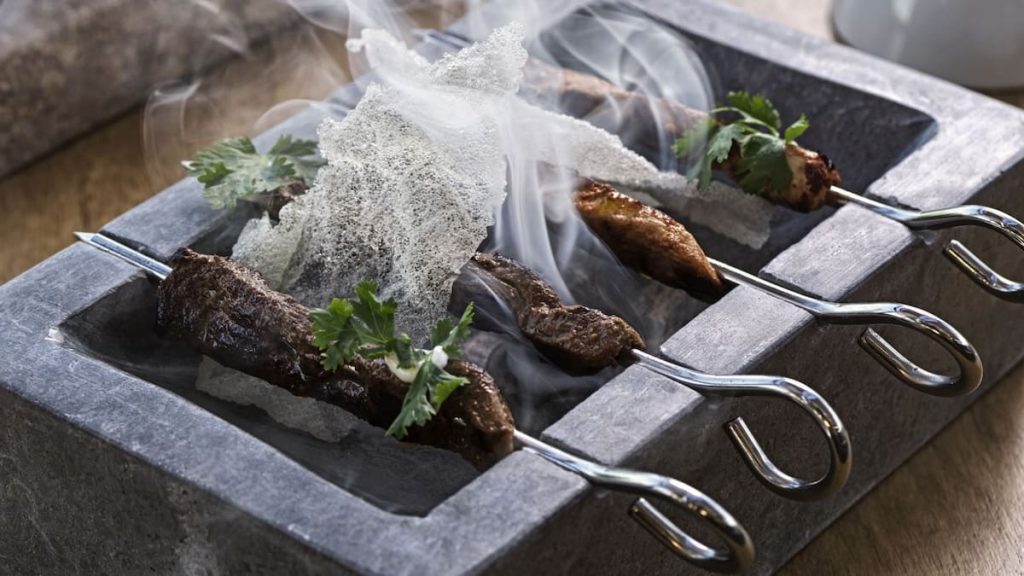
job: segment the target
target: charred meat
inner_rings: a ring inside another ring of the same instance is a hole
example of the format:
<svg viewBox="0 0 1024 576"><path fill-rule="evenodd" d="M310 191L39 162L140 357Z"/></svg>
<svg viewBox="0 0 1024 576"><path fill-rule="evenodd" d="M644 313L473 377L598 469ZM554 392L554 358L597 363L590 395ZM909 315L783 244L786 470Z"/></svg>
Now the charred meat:
<svg viewBox="0 0 1024 576"><path fill-rule="evenodd" d="M313 344L308 308L290 296L271 290L257 273L221 257L204 255L185 249L175 259L172 272L158 287L157 325L162 333L190 344L194 349L225 365L284 388L294 394L330 402L375 425L387 427L398 414L409 385L397 379L381 361L368 361L357 357L340 371L328 372L322 367L320 350ZM513 450L514 420L492 379L483 371L465 362L452 361L447 368L452 374L465 376L471 381L454 392L427 426L410 428L408 440L455 451L479 468L485 468Z"/></svg>
<svg viewBox="0 0 1024 576"><path fill-rule="evenodd" d="M608 185L586 181L576 191L574 201L577 209L585 222L608 246L623 263L667 285L685 290L692 295L705 301L714 301L723 295L725 290L721 277L710 263L696 240L681 224L663 213L621 193Z"/></svg>
<svg viewBox="0 0 1024 576"><path fill-rule="evenodd" d="M632 348L644 348L644 342L638 333L621 318L579 305L564 306L550 285L528 269L509 259L497 255L476 254L469 265L482 272L488 287L497 292L513 311L520 331L543 353L564 369L576 372L588 372L619 363Z"/></svg>

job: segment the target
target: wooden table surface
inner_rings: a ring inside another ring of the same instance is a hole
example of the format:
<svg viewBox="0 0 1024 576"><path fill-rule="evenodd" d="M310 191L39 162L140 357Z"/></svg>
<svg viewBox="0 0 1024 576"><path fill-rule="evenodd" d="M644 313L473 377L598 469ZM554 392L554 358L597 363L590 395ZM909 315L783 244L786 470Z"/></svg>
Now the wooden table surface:
<svg viewBox="0 0 1024 576"><path fill-rule="evenodd" d="M795 558L780 573L789 576L832 574L1024 574L1024 418L1024 368L1020 368L983 398ZM11 278L72 242L73 230L93 230L181 177L177 162L218 136L259 131L259 116L273 104L291 98L318 100L325 96L344 71L332 65L342 46L336 37L321 35L322 52L308 35L259 51L216 72L198 89L202 97L186 109L181 123L197 128L186 138L162 137L158 155L146 154L141 107L72 143L0 183L0 282ZM726 0L819 37L831 38L828 0ZM321 53L313 65L295 66L299 54ZM1024 107L1023 94L999 96ZM429 17L445 21L450 13ZM260 90L236 89L245 84Z"/></svg>

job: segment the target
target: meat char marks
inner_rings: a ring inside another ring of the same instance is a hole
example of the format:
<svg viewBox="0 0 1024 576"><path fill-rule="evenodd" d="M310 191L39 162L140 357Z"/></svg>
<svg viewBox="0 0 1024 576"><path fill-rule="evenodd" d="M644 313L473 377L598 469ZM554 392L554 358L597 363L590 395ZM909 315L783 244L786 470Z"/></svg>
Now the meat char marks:
<svg viewBox="0 0 1024 576"><path fill-rule="evenodd" d="M624 264L669 286L683 289L692 295L706 301L715 301L725 293L725 287L717 271L710 263L696 240L683 225L663 213L616 191L612 186L585 180L576 191L574 201L576 208L587 225Z"/></svg>
<svg viewBox="0 0 1024 576"><path fill-rule="evenodd" d="M187 249L180 252L173 264L173 271L158 287L157 325L161 333L188 343L197 351L225 365L279 386L298 396L310 397L335 404L376 426L387 427L399 413L408 385L395 377L381 361L368 361L358 358L333 373L322 367L320 350L313 344L309 309L290 296L271 290L259 274L221 257L202 255ZM446 369L453 374L467 377L470 382L453 393L427 426L410 428L407 440L454 451L482 470L513 450L514 422L510 412L494 382L486 372L466 362L451 361Z"/></svg>
<svg viewBox="0 0 1024 576"><path fill-rule="evenodd" d="M574 372L591 372L623 361L632 348L644 348L645 344L640 335L621 318L579 305L564 306L555 291L542 279L530 270L511 260L500 256L477 253L468 266L482 272L481 277L489 288L499 294L512 310L520 330L539 350L564 369Z"/></svg>

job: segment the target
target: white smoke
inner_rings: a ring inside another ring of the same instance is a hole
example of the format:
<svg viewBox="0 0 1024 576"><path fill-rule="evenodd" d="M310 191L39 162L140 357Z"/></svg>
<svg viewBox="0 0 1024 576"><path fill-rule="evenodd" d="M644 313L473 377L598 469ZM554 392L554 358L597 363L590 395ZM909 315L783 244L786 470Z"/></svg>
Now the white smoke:
<svg viewBox="0 0 1024 576"><path fill-rule="evenodd" d="M552 163L586 176L639 188L683 191L688 182L679 174L659 172L651 163L624 147L618 138L585 122L530 106L516 96L526 57L521 26L512 23L494 32L487 40L431 64L384 31L364 31L360 40L350 41L350 49L364 51L380 81L370 86L356 108L343 120L326 119L319 129L321 151L327 162L306 197L282 209L278 226L270 226L268 220L252 222L242 233L233 258L262 272L277 288L293 294L309 305L324 305L331 297L346 294L364 278L377 281L383 295L397 299L402 308L402 329L421 339L432 324L445 315L455 276L487 237L507 190L506 166L527 163Z"/></svg>

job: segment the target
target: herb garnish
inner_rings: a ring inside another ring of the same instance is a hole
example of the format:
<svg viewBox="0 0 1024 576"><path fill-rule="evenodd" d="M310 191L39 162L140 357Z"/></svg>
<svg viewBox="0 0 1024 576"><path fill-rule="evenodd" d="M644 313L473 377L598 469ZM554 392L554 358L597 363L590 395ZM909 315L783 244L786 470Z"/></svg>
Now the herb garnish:
<svg viewBox="0 0 1024 576"><path fill-rule="evenodd" d="M739 153L733 174L744 191L751 194L763 194L766 190L785 191L792 182L792 174L785 157L785 146L793 142L809 128L809 122L804 115L780 133L781 121L779 112L768 99L761 95L752 95L746 92L730 92L727 96L729 106L720 106L711 111L711 116L706 123L701 123L688 130L674 143L673 150L678 156L683 157L694 151L697 146L707 143L698 172L698 187L703 189L710 183L713 167L726 161L734 145L738 145ZM714 117L723 115L734 117L731 121L724 122Z"/></svg>
<svg viewBox="0 0 1024 576"><path fill-rule="evenodd" d="M326 308L311 311L310 316L313 326L314 344L323 351L323 366L331 372L359 355L368 360L383 359L392 373L402 381L410 384L399 414L386 432L399 440L405 436L410 426L424 424L432 418L445 400L458 388L469 381L465 378L451 375L444 369L450 359L461 358L460 344L466 339L473 316L473 303L468 305L456 325L448 317L440 321L431 333L429 350L415 348L408 334L395 335L395 312L397 305L393 299L382 301L376 296L377 284L366 280L356 287L357 300L335 298Z"/></svg>
<svg viewBox="0 0 1024 576"><path fill-rule="evenodd" d="M265 155L258 153L252 141L246 137L230 138L219 141L211 147L200 151L185 166L189 175L194 176L205 186L203 196L213 208L233 208L236 203L296 182L311 183L323 161L316 157L317 147L316 141L297 139L289 135L282 135Z"/></svg>

